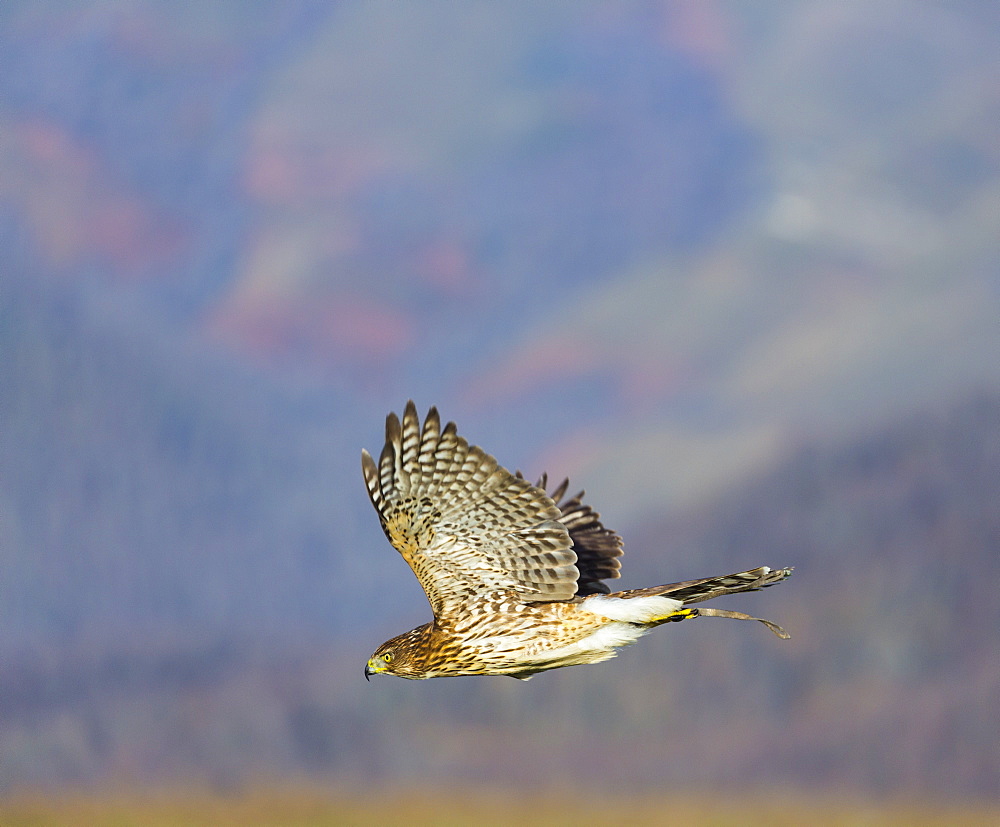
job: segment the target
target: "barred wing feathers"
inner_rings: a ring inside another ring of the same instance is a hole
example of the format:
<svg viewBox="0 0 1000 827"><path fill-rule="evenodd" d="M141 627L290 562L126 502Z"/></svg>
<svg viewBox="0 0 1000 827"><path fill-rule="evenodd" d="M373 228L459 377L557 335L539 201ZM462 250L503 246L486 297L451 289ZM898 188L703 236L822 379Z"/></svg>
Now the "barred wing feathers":
<svg viewBox="0 0 1000 827"><path fill-rule="evenodd" d="M377 464L366 451L362 451L362 467L368 491L386 536L414 571L438 619L474 595L510 589L523 601L558 601L571 599L576 592L579 573L568 529L559 520L560 510L544 491L502 468L493 457L460 437L451 421L441 430L439 412L431 407L422 429L412 400L405 408L402 423L394 413L387 416L385 444Z"/></svg>

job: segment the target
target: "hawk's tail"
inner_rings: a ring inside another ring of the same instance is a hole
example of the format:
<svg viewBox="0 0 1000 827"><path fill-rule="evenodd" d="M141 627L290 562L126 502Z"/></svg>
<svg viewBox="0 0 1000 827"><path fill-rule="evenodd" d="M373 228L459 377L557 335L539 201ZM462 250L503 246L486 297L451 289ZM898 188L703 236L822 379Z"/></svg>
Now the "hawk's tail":
<svg viewBox="0 0 1000 827"><path fill-rule="evenodd" d="M720 577L705 578L645 588L619 592L612 596L626 599L651 596L665 596L681 602L685 606L656 621L655 625L700 616L715 616L746 620L755 620L762 623L778 636L786 639L790 636L777 624L739 612L707 608L686 608L688 605L712 599L724 595L756 590L779 583L791 575L792 568L772 569L765 566L754 569Z"/></svg>

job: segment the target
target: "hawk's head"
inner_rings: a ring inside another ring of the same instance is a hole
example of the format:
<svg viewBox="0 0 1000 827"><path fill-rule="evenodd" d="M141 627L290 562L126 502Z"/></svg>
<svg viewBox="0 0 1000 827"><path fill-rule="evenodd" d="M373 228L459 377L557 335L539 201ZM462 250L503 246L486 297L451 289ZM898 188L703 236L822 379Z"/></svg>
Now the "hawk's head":
<svg viewBox="0 0 1000 827"><path fill-rule="evenodd" d="M425 633L428 627L425 625L387 641L378 648L368 661L365 668L366 679L375 674L386 673L409 679L419 679L427 677L423 664L424 644Z"/></svg>

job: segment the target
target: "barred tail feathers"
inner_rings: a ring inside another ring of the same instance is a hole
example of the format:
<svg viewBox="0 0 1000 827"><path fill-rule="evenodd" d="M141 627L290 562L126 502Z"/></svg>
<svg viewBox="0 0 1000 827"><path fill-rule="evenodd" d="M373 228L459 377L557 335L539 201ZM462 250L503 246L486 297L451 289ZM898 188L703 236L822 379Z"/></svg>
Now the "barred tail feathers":
<svg viewBox="0 0 1000 827"><path fill-rule="evenodd" d="M704 578L614 593L617 597L632 598L654 595L663 595L679 601L685 605L706 601L720 596L769 587L784 580L791 575L793 568L772 569L764 565L758 568L719 577Z"/></svg>
<svg viewBox="0 0 1000 827"><path fill-rule="evenodd" d="M708 608L685 608L690 605L728 594L757 590L779 583L791 575L792 568L772 569L765 566L720 577L706 578L614 593L601 598L606 601L651 603L655 599L669 599L674 607L646 620L633 622L644 622L654 626L698 616L712 616L761 622L780 638L786 639L791 637L784 629L770 621L734 611ZM668 608L664 601L664 609Z"/></svg>

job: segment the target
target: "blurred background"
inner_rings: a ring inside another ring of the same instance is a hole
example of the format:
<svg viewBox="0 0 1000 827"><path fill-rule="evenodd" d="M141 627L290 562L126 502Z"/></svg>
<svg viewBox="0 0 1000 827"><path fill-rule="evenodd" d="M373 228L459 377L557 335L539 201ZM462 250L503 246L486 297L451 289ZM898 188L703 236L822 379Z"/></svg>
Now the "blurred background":
<svg viewBox="0 0 1000 827"><path fill-rule="evenodd" d="M747 3L723 0L648 2L130 2L4 2L0 19L0 791L203 784L222 791L295 779L362 791L431 785L643 795L681 790L768 790L997 801L1000 789L1000 15L994 2ZM721 603L779 621L793 636L783 643L756 625L704 620L663 629L604 665L546 673L532 680L363 681L364 661L382 640L430 619L416 579L383 538L361 481L359 450L380 450L384 417L410 399L439 411L509 468L571 481L625 538L623 589L765 565L797 567L787 585Z"/></svg>

